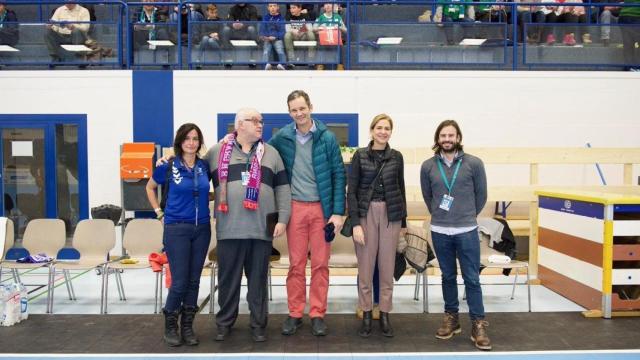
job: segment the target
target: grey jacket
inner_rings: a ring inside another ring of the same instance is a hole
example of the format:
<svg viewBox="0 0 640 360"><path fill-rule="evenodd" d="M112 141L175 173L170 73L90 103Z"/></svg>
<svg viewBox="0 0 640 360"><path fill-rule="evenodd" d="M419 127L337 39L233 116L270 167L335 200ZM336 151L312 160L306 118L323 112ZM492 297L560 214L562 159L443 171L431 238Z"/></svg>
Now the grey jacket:
<svg viewBox="0 0 640 360"><path fill-rule="evenodd" d="M478 158L469 154L459 151L452 166L448 167L443 162L442 166L449 182L451 182L458 160L462 162L455 182L450 195L454 198L450 211L445 211L439 207L443 197L448 191L442 178L437 162L442 160L439 154L423 162L420 173L421 187L424 200L432 216L431 221L432 225L447 227L465 227L477 225L477 216L486 204L487 198L487 183L485 170L482 161Z"/></svg>
<svg viewBox="0 0 640 360"><path fill-rule="evenodd" d="M278 211L278 222L287 224L290 216L291 198L291 193L287 174L280 156L275 148L266 144L261 166L262 174L257 210L249 210L244 208L243 203L245 196L246 187L242 185L241 173L248 170L249 159L254 156L255 150L246 155L236 144L233 149L229 166L229 173L227 183L227 201L229 210L226 214L217 210L219 199L218 161L221 145L217 144L210 149L205 158L208 160L211 171L211 176L215 191L215 202L216 232L218 240L233 239L259 239L267 241L273 241L272 235L267 233L266 215Z"/></svg>

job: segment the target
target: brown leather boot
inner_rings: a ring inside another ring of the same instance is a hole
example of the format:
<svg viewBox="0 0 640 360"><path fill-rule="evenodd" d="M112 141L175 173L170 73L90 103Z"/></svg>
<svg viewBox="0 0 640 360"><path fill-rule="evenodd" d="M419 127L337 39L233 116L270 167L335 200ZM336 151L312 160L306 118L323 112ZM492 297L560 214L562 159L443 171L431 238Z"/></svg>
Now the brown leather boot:
<svg viewBox="0 0 640 360"><path fill-rule="evenodd" d="M472 327L471 335L471 339L474 343L477 348L483 350L491 350L492 348L491 342L487 332L487 328L489 324L486 320L473 320Z"/></svg>
<svg viewBox="0 0 640 360"><path fill-rule="evenodd" d="M438 330L437 329L436 338L445 340L450 339L453 335L462 333L459 322L458 313L449 313L445 312L442 324Z"/></svg>

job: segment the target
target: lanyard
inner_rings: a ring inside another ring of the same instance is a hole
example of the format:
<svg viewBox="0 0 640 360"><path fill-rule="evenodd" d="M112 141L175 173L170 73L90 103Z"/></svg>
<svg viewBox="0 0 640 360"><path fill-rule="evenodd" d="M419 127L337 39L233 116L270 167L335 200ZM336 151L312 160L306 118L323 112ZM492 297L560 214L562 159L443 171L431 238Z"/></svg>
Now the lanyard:
<svg viewBox="0 0 640 360"><path fill-rule="evenodd" d="M459 160L454 171L452 179L450 185L443 168L442 163L443 160L439 158L437 162L441 175L450 196L452 189L455 183L459 169L461 165L462 159Z"/></svg>

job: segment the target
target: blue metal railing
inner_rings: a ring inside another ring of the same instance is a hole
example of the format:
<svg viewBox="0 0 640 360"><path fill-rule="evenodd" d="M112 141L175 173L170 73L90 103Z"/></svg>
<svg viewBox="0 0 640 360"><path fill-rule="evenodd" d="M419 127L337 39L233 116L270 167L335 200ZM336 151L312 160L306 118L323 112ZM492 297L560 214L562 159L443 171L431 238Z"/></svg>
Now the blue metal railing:
<svg viewBox="0 0 640 360"><path fill-rule="evenodd" d="M346 5L342 13L347 28L345 46L336 48L336 59L324 58L315 62L327 64L343 63L347 69L353 66L364 68L375 66L400 67L405 66L474 68L489 66L511 70L555 67L574 68L618 68L640 65L638 50L625 48L616 40L616 45L608 48L598 45L585 46L582 50L527 42L527 33L562 32L577 28L576 33L593 33L597 30L610 30L613 38L632 30L640 34L640 24L602 23L599 15L604 7L636 7L640 4L604 3L535 3L424 1L402 0L351 0L337 2ZM236 4L233 0L214 1L198 0L186 0L178 2L153 2L153 6L165 9L167 20L154 26L166 29L169 38L176 41L171 49L165 48L166 60L156 61L160 51L152 51L153 61L137 60L137 52L144 53L134 41L135 26L141 24L131 16L149 2L127 2L115 0L83 0L77 2L82 5L107 6L109 11L96 21L89 21L92 27L106 29L117 34L114 47L117 52L117 59L104 59L89 63L76 60L53 63L33 58L0 52L0 65L80 65L95 64L126 68L163 65L178 68L191 67L196 63L191 54L199 49L198 39L193 38L201 22L190 21L184 43L182 37L182 17L171 14L179 14L182 6L214 3L222 6ZM462 46L456 43L428 44L419 40L391 46L377 46L372 36L385 36L403 31L410 35L429 34L436 37L456 29L477 34L488 29L496 29L501 37L490 42L492 46ZM34 19L22 22L18 11L19 31L38 31L38 26L52 25L49 12L68 2L60 0L36 1L4 0L6 7L20 9L30 6ZM470 21L463 23L458 21L434 23L434 17L439 7L466 6L476 9L486 6L490 9L489 22ZM544 23L534 21L534 14L545 6L581 7L581 20L577 23ZM420 9L431 10L427 23L418 21ZM261 9L260 13L265 14L267 1L246 1ZM623 52L635 56L632 61L620 59ZM497 22L492 22L491 11L498 11ZM311 0L304 3L323 4L323 0ZM205 62L204 65L222 65L222 62ZM273 1L282 6L292 1ZM255 59L244 63L265 63ZM195 10L188 6L188 17ZM432 55L441 54L440 61ZM430 51L431 57L423 55ZM258 29L262 22L256 22ZM527 10L531 15L523 15ZM456 57L446 57L456 53ZM536 39L541 43L545 39Z"/></svg>

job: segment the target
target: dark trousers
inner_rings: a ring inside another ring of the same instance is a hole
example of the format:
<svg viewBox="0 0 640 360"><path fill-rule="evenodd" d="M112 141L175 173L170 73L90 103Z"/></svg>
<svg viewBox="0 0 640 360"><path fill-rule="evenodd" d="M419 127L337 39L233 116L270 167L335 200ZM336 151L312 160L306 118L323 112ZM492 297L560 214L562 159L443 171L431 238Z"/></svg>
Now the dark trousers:
<svg viewBox="0 0 640 360"><path fill-rule="evenodd" d="M625 64L629 66L636 66L640 65L640 56L635 48L635 43L640 41L640 17L630 16L621 16L618 23L627 25L621 27L624 50L623 51Z"/></svg>
<svg viewBox="0 0 640 360"><path fill-rule="evenodd" d="M250 312L250 327L255 328L263 328L267 326L268 306L267 278L268 274L269 261L272 249L272 242L256 239L224 239L217 242L218 268L218 301L220 309L216 315L216 325L223 327L232 327L236 320L238 313L242 275L244 270L247 280L248 289L247 300Z"/></svg>
<svg viewBox="0 0 640 360"><path fill-rule="evenodd" d="M459 305L457 283L457 271L456 258L458 259L465 287L470 316L472 320L483 319L485 316L482 297L482 292L479 279L480 263L480 242L477 229L468 232L451 236L431 231L434 248L442 274L442 284L443 296L445 303L445 311L449 313L458 313Z"/></svg>
<svg viewBox="0 0 640 360"><path fill-rule="evenodd" d="M75 45L84 44L87 37L86 33L80 30L76 29L72 30L71 34L61 34L51 29L47 29L45 37L45 41L49 54L52 58L52 60L57 61L67 56L67 52L59 46L61 45L66 44L71 44Z"/></svg>
<svg viewBox="0 0 640 360"><path fill-rule="evenodd" d="M164 226L163 244L168 257L172 280L165 306L165 310L172 312L177 311L182 305L189 306L197 306L197 301L201 274L209 245L211 237L211 228L209 223L200 224L198 225L182 223L168 224Z"/></svg>

